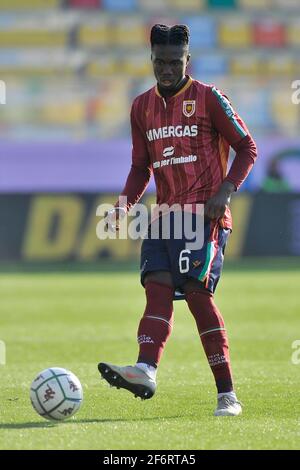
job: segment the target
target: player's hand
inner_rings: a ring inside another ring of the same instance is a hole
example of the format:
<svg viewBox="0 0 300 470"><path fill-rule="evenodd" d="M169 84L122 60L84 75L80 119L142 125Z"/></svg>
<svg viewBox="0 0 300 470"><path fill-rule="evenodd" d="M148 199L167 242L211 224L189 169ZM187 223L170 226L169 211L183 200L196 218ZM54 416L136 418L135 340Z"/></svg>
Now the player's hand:
<svg viewBox="0 0 300 470"><path fill-rule="evenodd" d="M106 230L108 231L115 232L119 231L120 223L121 221L125 216L127 212L125 208L119 207L117 207L112 209L106 213L105 218Z"/></svg>
<svg viewBox="0 0 300 470"><path fill-rule="evenodd" d="M223 217L225 213L227 205L229 207L232 192L236 191L235 190L235 186L231 183L226 181L222 183L222 184L217 193L208 200L205 205L204 212L204 216L210 219L218 219Z"/></svg>

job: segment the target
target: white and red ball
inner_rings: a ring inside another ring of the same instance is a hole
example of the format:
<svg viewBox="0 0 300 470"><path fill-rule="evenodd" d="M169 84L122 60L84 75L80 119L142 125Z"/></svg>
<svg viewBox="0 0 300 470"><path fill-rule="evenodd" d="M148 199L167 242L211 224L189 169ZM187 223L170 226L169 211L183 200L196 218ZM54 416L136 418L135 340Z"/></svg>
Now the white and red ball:
<svg viewBox="0 0 300 470"><path fill-rule="evenodd" d="M62 421L74 415L79 409L83 400L83 392L81 384L79 380L71 371L61 368L55 367L51 367L40 372L31 384L30 393L31 404L38 414L46 419L57 421Z"/></svg>

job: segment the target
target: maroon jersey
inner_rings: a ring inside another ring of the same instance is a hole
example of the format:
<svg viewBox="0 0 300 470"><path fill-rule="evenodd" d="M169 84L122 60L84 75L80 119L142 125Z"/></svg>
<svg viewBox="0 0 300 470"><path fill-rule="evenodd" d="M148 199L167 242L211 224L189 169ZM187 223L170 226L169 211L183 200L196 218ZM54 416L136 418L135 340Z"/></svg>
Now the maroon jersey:
<svg viewBox="0 0 300 470"><path fill-rule="evenodd" d="M172 205L176 203L181 205L196 203L204 203L215 194L225 179L233 183L237 190L249 172L256 157L256 147L243 121L233 109L226 96L213 86L206 85L189 77L187 83L176 95L166 98L161 96L156 86L136 98L133 103L131 113L132 142L133 146L132 157L132 167L122 194L128 197L128 208L138 201L144 191L153 172L157 190L157 203ZM230 144L236 151L236 157L228 175L227 170ZM223 227L231 227L231 215L228 207L222 222Z"/></svg>

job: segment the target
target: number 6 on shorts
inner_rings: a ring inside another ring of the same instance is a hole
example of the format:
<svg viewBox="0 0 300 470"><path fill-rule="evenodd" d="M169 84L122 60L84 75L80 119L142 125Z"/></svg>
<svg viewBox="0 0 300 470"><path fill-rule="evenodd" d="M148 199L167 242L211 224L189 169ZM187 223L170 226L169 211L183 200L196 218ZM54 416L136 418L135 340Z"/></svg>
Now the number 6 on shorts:
<svg viewBox="0 0 300 470"><path fill-rule="evenodd" d="M191 251L186 249L180 252L179 261L179 267L180 273L184 274L189 272L190 268L190 261L189 256L184 256L188 254L188 255L191 254Z"/></svg>

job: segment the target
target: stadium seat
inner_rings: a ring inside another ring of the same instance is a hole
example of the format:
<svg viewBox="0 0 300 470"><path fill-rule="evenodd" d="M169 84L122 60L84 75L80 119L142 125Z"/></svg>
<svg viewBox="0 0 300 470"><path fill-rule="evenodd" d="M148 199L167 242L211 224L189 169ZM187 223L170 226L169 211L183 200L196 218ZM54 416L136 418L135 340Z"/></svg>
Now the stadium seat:
<svg viewBox="0 0 300 470"><path fill-rule="evenodd" d="M95 8L100 8L100 6L101 0L70 0L68 1L68 5L69 7L78 8L88 9Z"/></svg>
<svg viewBox="0 0 300 470"><path fill-rule="evenodd" d="M200 16L196 16L183 18L183 22L189 25L191 36L190 43L192 51L194 48L201 48L212 47L216 46L217 40L217 27L215 19L211 16Z"/></svg>
<svg viewBox="0 0 300 470"><path fill-rule="evenodd" d="M25 0L27 1L21 0L1 0L0 5L0 10L27 10L44 9L59 8L60 6L61 0Z"/></svg>
<svg viewBox="0 0 300 470"><path fill-rule="evenodd" d="M136 10L137 4L136 0L102 0L102 6L105 10L118 12L121 11L132 11Z"/></svg>
<svg viewBox="0 0 300 470"><path fill-rule="evenodd" d="M34 79L37 84L42 80L52 79L57 77L58 73L60 79L72 79L74 75L74 68L67 66L59 68L57 66L49 65L48 67L44 65L34 67L30 65L29 66L19 67L7 67L1 68L1 79L5 80L22 79L24 82L25 78L29 80Z"/></svg>
<svg viewBox="0 0 300 470"><path fill-rule="evenodd" d="M114 137L124 125L124 123L128 123L128 118L130 110L129 93L129 81L121 77L118 78L114 77L100 87L100 92L99 97L101 101L101 104L97 118L100 124L99 135L104 138Z"/></svg>
<svg viewBox="0 0 300 470"><path fill-rule="evenodd" d="M120 69L119 60L117 56L111 53L109 54L102 54L100 55L89 63L86 69L87 75L91 77L96 78L108 76L114 76L120 74Z"/></svg>
<svg viewBox="0 0 300 470"><path fill-rule="evenodd" d="M269 108L268 103L269 102L268 93L265 86L264 86L258 81L255 88L251 87L250 81L245 81L235 88L234 93L229 95L232 105L238 107L238 111L240 115L250 129L259 125L261 132L267 131L272 124L272 119ZM252 83L253 85L253 78Z"/></svg>
<svg viewBox="0 0 300 470"><path fill-rule="evenodd" d="M259 73L260 62L259 57L256 53L249 53L246 55L235 55L231 58L230 65L230 70L233 75L237 75L254 76Z"/></svg>
<svg viewBox="0 0 300 470"><path fill-rule="evenodd" d="M284 134L290 135L294 133L297 133L300 127L299 116L299 106L296 106L292 103L291 96L290 82L286 82L286 86L277 87L279 88L272 93L271 107L271 111L276 127Z"/></svg>
<svg viewBox="0 0 300 470"><path fill-rule="evenodd" d="M272 0L275 7L278 7L285 11L288 10L294 10L299 12L300 10L300 4L299 0Z"/></svg>
<svg viewBox="0 0 300 470"><path fill-rule="evenodd" d="M191 65L192 69L192 73L195 78L200 77L202 81L203 75L207 75L212 76L225 75L228 71L228 63L227 59L224 55L215 53L213 54L206 54L194 59Z"/></svg>
<svg viewBox="0 0 300 470"><path fill-rule="evenodd" d="M152 72L152 67L149 54L143 53L139 54L135 53L136 54L128 54L124 59L122 65L122 71L126 74L133 77L147 77Z"/></svg>
<svg viewBox="0 0 300 470"><path fill-rule="evenodd" d="M231 18L225 16L221 21L219 29L219 42L222 47L235 48L241 48L250 47L252 42L252 32L250 24L244 16L239 16Z"/></svg>
<svg viewBox="0 0 300 470"><path fill-rule="evenodd" d="M272 7L272 0L238 0L238 5L240 8L244 8L246 10L265 10Z"/></svg>
<svg viewBox="0 0 300 470"><path fill-rule="evenodd" d="M79 31L78 36L79 45L87 47L99 47L106 46L110 45L112 40L111 33L111 29L110 24L107 18L103 16L97 17L94 21L90 21L87 23L82 25Z"/></svg>
<svg viewBox="0 0 300 470"><path fill-rule="evenodd" d="M190 11L194 11L196 12L202 9L203 9L206 4L204 0L168 0L168 5L170 9L181 10L185 12Z"/></svg>
<svg viewBox="0 0 300 470"><path fill-rule="evenodd" d="M170 9L169 4L169 0L137 0L137 4L139 9L146 12L156 12L167 11Z"/></svg>
<svg viewBox="0 0 300 470"><path fill-rule="evenodd" d="M287 44L291 46L298 47L299 49L300 45L300 18L296 18L291 20L291 21L287 26L286 34Z"/></svg>
<svg viewBox="0 0 300 470"><path fill-rule="evenodd" d="M276 55L272 56L267 60L268 70L270 77L278 77L284 75L293 77L296 72L296 66L295 61L292 55L288 54L285 55Z"/></svg>
<svg viewBox="0 0 300 470"><path fill-rule="evenodd" d="M254 37L254 43L259 46L272 47L283 47L285 44L285 32L284 25L280 21L273 19L269 18L258 21L254 23L253 31Z"/></svg>
<svg viewBox="0 0 300 470"><path fill-rule="evenodd" d="M0 48L3 47L45 47L43 46L51 47L66 46L68 39L68 32L63 30L49 30L45 29L35 30L19 29L21 30L3 31L5 30L0 31Z"/></svg>
<svg viewBox="0 0 300 470"><path fill-rule="evenodd" d="M85 105L84 101L75 101L73 98L71 102L61 102L51 103L44 106L40 115L41 121L46 124L50 124L73 125L80 125L84 121L85 113Z"/></svg>
<svg viewBox="0 0 300 470"><path fill-rule="evenodd" d="M118 17L113 29L113 45L121 47L134 47L134 48L143 46L146 42L146 31L144 23L142 21L141 17L133 16L127 16L123 17Z"/></svg>
<svg viewBox="0 0 300 470"><path fill-rule="evenodd" d="M236 0L207 0L207 3L208 7L225 8L235 8L236 6Z"/></svg>
<svg viewBox="0 0 300 470"><path fill-rule="evenodd" d="M46 78L48 74L52 77L57 73L60 80L64 76L69 76L73 74L77 67L80 67L84 62L85 57L82 53L66 51L60 48L51 50L47 50L47 55L41 48L25 49L0 49L0 60L1 78L5 75L17 76L19 77L42 76Z"/></svg>
<svg viewBox="0 0 300 470"><path fill-rule="evenodd" d="M300 57L298 56L297 55L295 62L296 75L296 77L300 77Z"/></svg>

